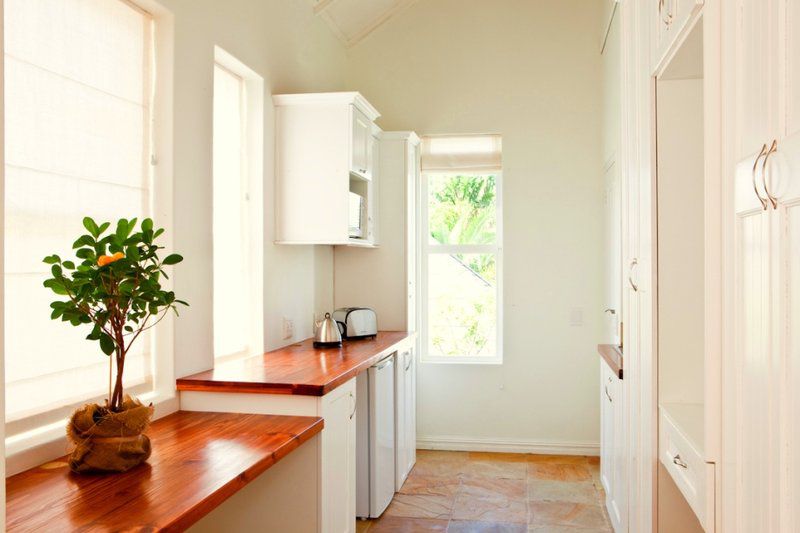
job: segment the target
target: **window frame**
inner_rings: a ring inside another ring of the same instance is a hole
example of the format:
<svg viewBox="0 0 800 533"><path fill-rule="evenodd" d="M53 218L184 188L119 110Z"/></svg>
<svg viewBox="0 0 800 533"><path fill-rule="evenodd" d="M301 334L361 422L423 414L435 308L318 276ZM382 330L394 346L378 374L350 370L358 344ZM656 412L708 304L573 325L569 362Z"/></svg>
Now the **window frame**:
<svg viewBox="0 0 800 533"><path fill-rule="evenodd" d="M458 171L421 171L418 198L418 243L417 247L419 260L418 285L420 289L418 309L420 340L420 359L422 363L435 364L468 364L501 365L503 361L503 206L502 185L503 181L502 170L496 172L460 170ZM494 356L433 356L428 353L428 306L428 259L430 255L439 253L494 254L496 267L496 344ZM496 237L494 244L430 245L429 240L429 214L428 203L429 177L442 175L495 176L495 199Z"/></svg>

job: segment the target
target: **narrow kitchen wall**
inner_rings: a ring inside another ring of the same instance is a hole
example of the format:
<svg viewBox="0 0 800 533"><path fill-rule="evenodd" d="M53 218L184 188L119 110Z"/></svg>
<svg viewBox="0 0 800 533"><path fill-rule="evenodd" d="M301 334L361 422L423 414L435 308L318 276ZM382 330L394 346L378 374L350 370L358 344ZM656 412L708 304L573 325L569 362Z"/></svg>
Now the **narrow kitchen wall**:
<svg viewBox="0 0 800 533"><path fill-rule="evenodd" d="M418 434L421 444L512 449L555 449L578 452L596 451L599 439L599 360L595 348L602 331L603 259L603 193L601 127L602 86L598 31L603 4L581 0L425 0L412 5L349 52L347 87L361 91L384 115L378 122L386 130L414 130L421 134L497 132L503 134L504 298L504 363L500 365L420 365L418 392Z"/></svg>
<svg viewBox="0 0 800 533"><path fill-rule="evenodd" d="M220 46L264 78L264 308L265 348L269 349L311 336L311 319L313 311L332 308L332 250L328 247L273 246L274 234L274 140L272 94L343 90L345 83L346 51L323 22L315 17L306 0L226 0L162 0L163 5L173 12L175 17L174 140L174 162L175 246L186 258L175 272L175 292L192 304L175 323L175 372L177 377L213 367L212 336L212 101L214 45ZM282 317L293 319L296 333L292 340L281 339Z"/></svg>

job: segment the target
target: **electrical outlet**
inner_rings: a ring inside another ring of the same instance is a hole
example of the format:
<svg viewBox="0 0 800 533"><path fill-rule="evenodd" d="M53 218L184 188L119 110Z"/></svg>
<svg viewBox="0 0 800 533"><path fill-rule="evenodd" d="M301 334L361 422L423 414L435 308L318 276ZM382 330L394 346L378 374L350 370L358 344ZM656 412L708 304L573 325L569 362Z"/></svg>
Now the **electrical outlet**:
<svg viewBox="0 0 800 533"><path fill-rule="evenodd" d="M287 317L283 317L282 328L282 337L284 340L294 338L294 321Z"/></svg>
<svg viewBox="0 0 800 533"><path fill-rule="evenodd" d="M582 307L571 308L570 315L570 325L574 327L584 326L584 311Z"/></svg>

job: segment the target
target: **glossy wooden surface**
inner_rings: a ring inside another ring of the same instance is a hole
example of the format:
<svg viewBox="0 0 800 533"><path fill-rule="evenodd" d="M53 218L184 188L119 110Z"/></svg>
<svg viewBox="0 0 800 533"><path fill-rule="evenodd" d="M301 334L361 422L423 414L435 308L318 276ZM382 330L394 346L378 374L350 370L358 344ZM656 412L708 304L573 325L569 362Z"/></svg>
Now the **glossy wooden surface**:
<svg viewBox="0 0 800 533"><path fill-rule="evenodd" d="M382 331L373 339L345 341L341 348L314 349L311 339L254 357L222 364L211 370L185 377L177 380L177 389L186 391L239 392L322 396L368 368L393 349L398 344L412 337L415 333Z"/></svg>
<svg viewBox="0 0 800 533"><path fill-rule="evenodd" d="M122 474L88 476L71 474L64 460L55 461L7 478L7 531L182 531L197 521L255 478L323 429L322 418L308 417L190 412L178 412L154 422L148 432L153 444L153 453L148 462Z"/></svg>
<svg viewBox="0 0 800 533"><path fill-rule="evenodd" d="M617 376L621 379L623 378L623 355L618 346L610 344L598 344L598 350L599 354Z"/></svg>

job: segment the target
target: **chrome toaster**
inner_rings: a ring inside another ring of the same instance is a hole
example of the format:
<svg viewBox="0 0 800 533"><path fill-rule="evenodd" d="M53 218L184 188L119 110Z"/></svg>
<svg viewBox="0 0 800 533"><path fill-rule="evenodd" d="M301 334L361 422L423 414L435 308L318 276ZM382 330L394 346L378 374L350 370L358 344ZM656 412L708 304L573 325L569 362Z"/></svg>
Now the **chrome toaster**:
<svg viewBox="0 0 800 533"><path fill-rule="evenodd" d="M333 318L337 323L341 332L343 339L355 339L369 337L374 337L378 334L376 312L372 309L363 307L349 307L345 308L336 309L333 314Z"/></svg>

